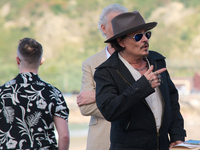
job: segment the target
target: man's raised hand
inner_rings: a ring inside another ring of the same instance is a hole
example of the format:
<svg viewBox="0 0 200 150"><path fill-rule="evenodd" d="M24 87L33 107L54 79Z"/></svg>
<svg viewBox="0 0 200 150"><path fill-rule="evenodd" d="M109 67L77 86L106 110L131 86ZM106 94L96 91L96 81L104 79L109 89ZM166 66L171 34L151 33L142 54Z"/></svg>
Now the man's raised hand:
<svg viewBox="0 0 200 150"><path fill-rule="evenodd" d="M162 68L158 70L157 70L154 72L152 72L154 67L152 64L149 69L144 73L144 75L149 82L152 88L154 88L158 87L161 83L162 79L161 81L161 75L160 74L168 69L164 68Z"/></svg>

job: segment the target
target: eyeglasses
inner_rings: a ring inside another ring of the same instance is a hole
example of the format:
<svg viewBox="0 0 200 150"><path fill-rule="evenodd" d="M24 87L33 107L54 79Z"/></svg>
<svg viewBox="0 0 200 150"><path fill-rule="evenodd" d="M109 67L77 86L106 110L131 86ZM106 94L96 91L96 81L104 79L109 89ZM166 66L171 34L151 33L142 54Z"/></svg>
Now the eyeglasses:
<svg viewBox="0 0 200 150"><path fill-rule="evenodd" d="M134 37L130 37L130 38L134 38L136 42L139 42L142 38L145 33L146 38L149 39L150 39L151 35L151 31L148 31L144 33L139 33L134 35ZM128 35L128 37L129 37L129 36Z"/></svg>

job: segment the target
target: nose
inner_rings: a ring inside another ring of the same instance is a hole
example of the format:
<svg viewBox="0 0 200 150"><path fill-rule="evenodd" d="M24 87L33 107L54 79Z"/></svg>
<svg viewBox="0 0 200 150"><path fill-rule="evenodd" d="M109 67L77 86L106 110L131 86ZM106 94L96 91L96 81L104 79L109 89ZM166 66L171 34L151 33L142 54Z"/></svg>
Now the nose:
<svg viewBox="0 0 200 150"><path fill-rule="evenodd" d="M144 33L143 36L141 40L144 41L148 41L149 40Z"/></svg>

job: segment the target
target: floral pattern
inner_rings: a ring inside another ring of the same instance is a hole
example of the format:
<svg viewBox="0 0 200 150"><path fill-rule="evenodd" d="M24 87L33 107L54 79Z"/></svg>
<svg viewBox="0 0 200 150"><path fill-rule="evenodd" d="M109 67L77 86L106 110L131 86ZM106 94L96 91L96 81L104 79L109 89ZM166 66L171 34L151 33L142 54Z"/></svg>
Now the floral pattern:
<svg viewBox="0 0 200 150"><path fill-rule="evenodd" d="M8 149L12 149L16 147L17 141L10 139L6 144L6 145Z"/></svg>
<svg viewBox="0 0 200 150"><path fill-rule="evenodd" d="M45 149L43 150L56 149L57 147L57 142L55 138L54 129L54 124L52 116L55 115L60 117L68 121L69 110L61 92L56 88L40 79L38 75L30 72L17 74L17 77L10 81L0 87L0 143L0 149Z"/></svg>

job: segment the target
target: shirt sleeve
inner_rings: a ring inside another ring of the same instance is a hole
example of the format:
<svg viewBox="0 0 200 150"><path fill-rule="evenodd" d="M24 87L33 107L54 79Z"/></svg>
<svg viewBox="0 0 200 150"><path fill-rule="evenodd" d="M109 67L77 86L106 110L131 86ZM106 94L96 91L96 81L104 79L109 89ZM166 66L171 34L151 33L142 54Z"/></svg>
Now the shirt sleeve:
<svg viewBox="0 0 200 150"><path fill-rule="evenodd" d="M68 108L65 100L62 93L56 88L52 88L54 89L51 91L50 97L52 100L53 101L52 114L53 115L63 118L63 119L68 121L69 112L69 108Z"/></svg>

